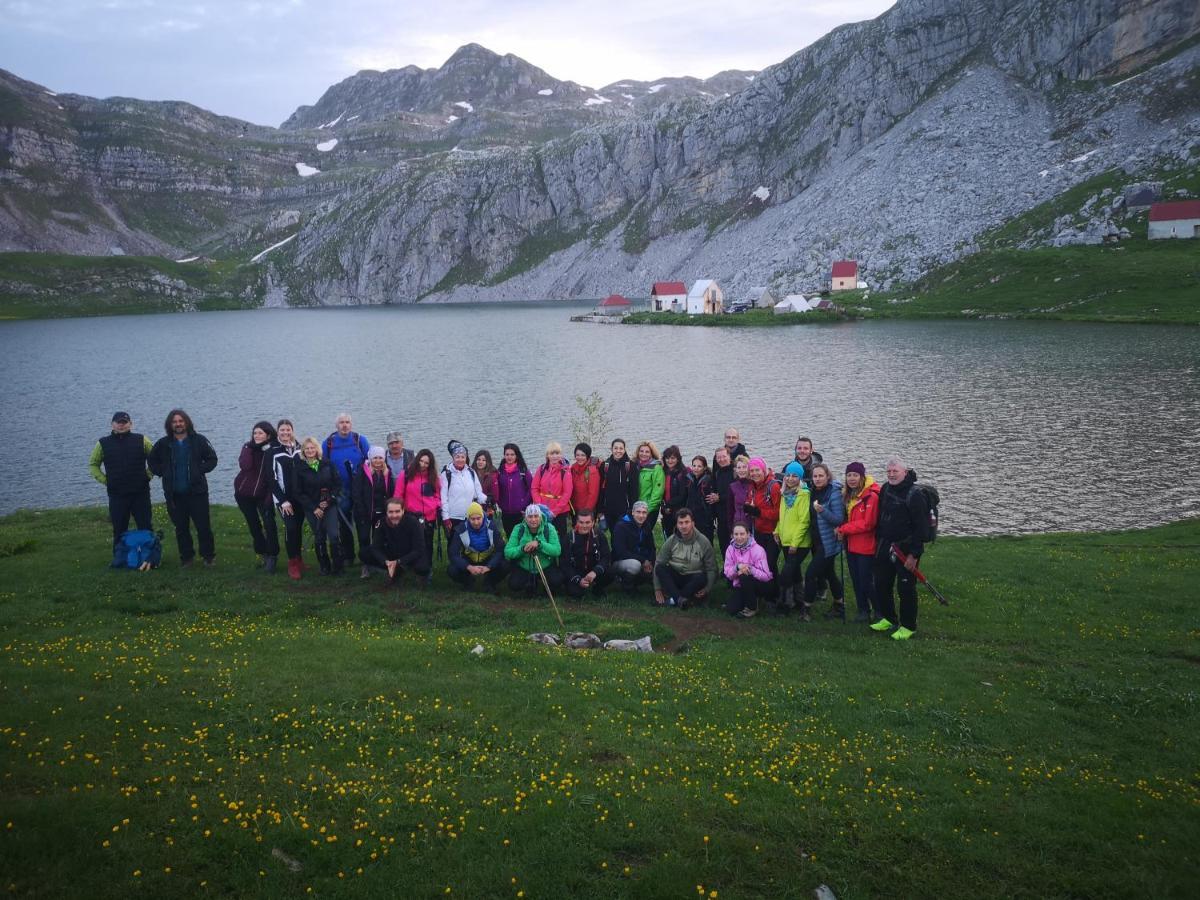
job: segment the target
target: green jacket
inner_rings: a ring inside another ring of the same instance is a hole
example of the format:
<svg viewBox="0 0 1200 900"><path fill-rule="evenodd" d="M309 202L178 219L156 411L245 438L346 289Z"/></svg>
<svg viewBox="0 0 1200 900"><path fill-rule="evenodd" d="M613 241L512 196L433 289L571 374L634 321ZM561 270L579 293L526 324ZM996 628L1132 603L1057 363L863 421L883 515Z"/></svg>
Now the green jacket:
<svg viewBox="0 0 1200 900"><path fill-rule="evenodd" d="M545 569L555 564L561 554L561 546L557 532L551 523L543 521L538 534L533 534L523 520L511 532L505 546L504 552L505 558L528 572L536 573L532 557L536 555ZM539 540L539 550L534 554L526 554L522 548L529 540Z"/></svg>
<svg viewBox="0 0 1200 900"><path fill-rule="evenodd" d="M98 440L91 452L88 462L88 468L91 475L96 481L103 485L107 485L107 476L102 468L103 456L103 449ZM148 437L143 437L146 457L149 457L154 446ZM146 476L148 482L152 479L152 475L147 467Z"/></svg>
<svg viewBox="0 0 1200 900"><path fill-rule="evenodd" d="M639 468L639 492L638 499L647 503L651 515L655 514L661 506L664 494L664 469L660 462L655 461L653 465Z"/></svg>
<svg viewBox="0 0 1200 900"><path fill-rule="evenodd" d="M811 546L810 515L810 494L802 482L795 500L789 509L785 498L781 496L779 521L775 532L783 547L807 548Z"/></svg>
<svg viewBox="0 0 1200 900"><path fill-rule="evenodd" d="M705 535L695 530L691 539L685 541L676 533L667 538L657 554L656 565L665 564L682 574L690 574L703 573L707 579L707 590L711 591L715 582L717 569L712 544ZM654 588L661 591L661 585L656 571L654 577Z"/></svg>

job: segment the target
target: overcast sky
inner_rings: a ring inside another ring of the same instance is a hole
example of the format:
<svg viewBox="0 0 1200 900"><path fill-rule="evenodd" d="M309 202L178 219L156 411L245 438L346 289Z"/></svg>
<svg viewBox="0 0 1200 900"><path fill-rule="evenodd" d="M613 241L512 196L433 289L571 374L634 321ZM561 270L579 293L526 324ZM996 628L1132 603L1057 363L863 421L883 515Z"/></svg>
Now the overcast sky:
<svg viewBox="0 0 1200 900"><path fill-rule="evenodd" d="M299 105L314 103L327 87L360 70L439 65L459 46L474 41L500 53L512 52L557 77L596 87L625 78L644 80L676 75L708 76L727 68L760 69L785 58L842 23L872 18L892 5L893 0L595 0L442 0L260 0L0 0L0 67L57 91L91 95L186 100L215 112L275 126Z"/></svg>

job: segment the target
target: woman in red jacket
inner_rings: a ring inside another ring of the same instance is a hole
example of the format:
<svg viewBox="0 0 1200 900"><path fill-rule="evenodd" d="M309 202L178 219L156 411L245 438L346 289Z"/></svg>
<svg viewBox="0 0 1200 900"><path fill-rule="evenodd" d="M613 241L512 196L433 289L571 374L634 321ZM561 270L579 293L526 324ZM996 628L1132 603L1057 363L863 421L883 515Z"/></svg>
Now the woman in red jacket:
<svg viewBox="0 0 1200 900"><path fill-rule="evenodd" d="M775 532L779 520L782 487L761 456L750 460L748 468L749 486L746 511L755 540L763 547L772 573L776 572L781 548ZM775 595L778 579L772 579L771 600Z"/></svg>
<svg viewBox="0 0 1200 900"><path fill-rule="evenodd" d="M591 446L585 442L581 442L574 447L574 461L570 468L572 481L571 504L573 515L577 516L581 510L591 510L597 519L601 513L598 509L600 493L601 474L598 461L593 458Z"/></svg>
<svg viewBox="0 0 1200 900"><path fill-rule="evenodd" d="M873 595L872 561L875 551L875 532L879 514L879 485L866 472L864 464L852 461L846 468L843 495L847 515L846 522L835 530L846 546L847 559L857 604L856 622L869 622L871 618L871 599Z"/></svg>

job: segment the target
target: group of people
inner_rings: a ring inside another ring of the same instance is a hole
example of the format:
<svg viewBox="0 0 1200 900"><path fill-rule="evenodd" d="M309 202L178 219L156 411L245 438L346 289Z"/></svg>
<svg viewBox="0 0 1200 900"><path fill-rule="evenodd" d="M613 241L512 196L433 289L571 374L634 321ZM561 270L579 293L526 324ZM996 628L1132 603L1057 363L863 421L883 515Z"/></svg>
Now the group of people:
<svg viewBox="0 0 1200 900"><path fill-rule="evenodd" d="M793 457L777 471L744 447L737 429L729 428L711 458L697 453L686 463L678 445L660 451L652 441L641 441L630 456L625 440L614 439L603 461L586 442L577 443L568 462L559 443L549 442L542 462L530 467L516 443L505 443L498 464L487 449L471 454L461 441L448 442L448 461L439 469L431 449L406 449L401 433L392 431L380 447L355 431L350 415L342 413L327 438L298 437L290 419L256 422L239 453L234 495L263 568L274 573L281 550L276 519L282 522L288 577L303 578L303 528L309 524L320 574L339 575L358 558L363 579L382 571L390 581L431 578L436 541L450 578L467 590L498 591L504 583L519 594L562 590L576 598L600 595L615 587L630 593L650 584L656 604L684 608L707 600L722 576L728 613L748 619L764 608L809 619L819 596L830 595L827 616L846 618L846 591L840 571L848 568L859 620L902 641L915 632L917 612L916 568L930 533L930 507L913 471L898 456L887 460L885 482L875 482L862 462L850 462L840 482L807 436L796 439ZM173 409L157 442L135 432L127 412L113 414L111 433L99 439L90 458L91 474L107 488L114 547L133 519L140 530L151 528L150 482L159 476L183 567L192 564L197 552L207 566L216 564L206 476L217 466L217 453L184 410ZM660 522L663 541L658 546L653 528Z"/></svg>

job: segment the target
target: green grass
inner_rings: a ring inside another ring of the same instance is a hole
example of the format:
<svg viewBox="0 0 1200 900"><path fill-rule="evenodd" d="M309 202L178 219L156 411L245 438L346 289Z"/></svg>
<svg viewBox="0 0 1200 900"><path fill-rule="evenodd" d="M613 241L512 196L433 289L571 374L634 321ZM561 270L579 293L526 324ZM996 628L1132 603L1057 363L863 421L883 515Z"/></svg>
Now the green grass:
<svg viewBox="0 0 1200 900"><path fill-rule="evenodd" d="M76 897L85 872L88 897L244 896L671 897L807 897L825 883L840 897L1190 897L1200 868L1200 779L1194 741L1200 725L1200 638L1193 599L1200 570L1200 520L1128 533L938 541L923 565L954 604L944 609L923 598L919 635L904 646L855 625L766 618L737 623L710 609L664 612L630 601L564 608L568 627L685 645L686 652L649 655L559 651L527 644L527 631L557 628L547 605L462 597L439 574L432 589L387 590L379 581L307 577L298 585L254 571L238 513L216 509L219 567L179 570L170 545L163 568L148 575L105 570L109 530L100 509L19 513L0 520L0 871L10 896Z"/></svg>
<svg viewBox="0 0 1200 900"><path fill-rule="evenodd" d="M743 313L718 315L689 315L666 312L643 311L632 313L622 319L624 324L642 325L646 324L691 327L773 327L808 324L831 323L843 319L838 313L827 311L811 311L807 313L776 314L770 309L750 309Z"/></svg>

